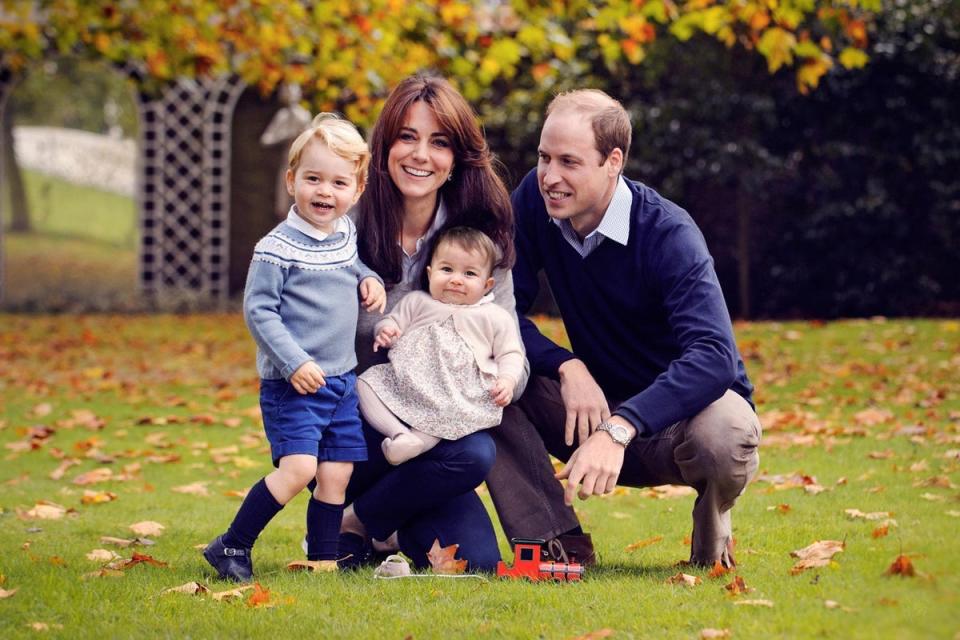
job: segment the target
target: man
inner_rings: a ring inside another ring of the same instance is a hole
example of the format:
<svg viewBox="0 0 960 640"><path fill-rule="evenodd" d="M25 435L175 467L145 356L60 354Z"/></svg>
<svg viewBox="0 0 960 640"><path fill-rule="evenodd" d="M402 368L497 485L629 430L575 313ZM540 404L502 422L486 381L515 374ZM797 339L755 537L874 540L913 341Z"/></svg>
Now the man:
<svg viewBox="0 0 960 640"><path fill-rule="evenodd" d="M581 529L571 505L575 493L582 499L611 492L617 483L630 486L689 485L699 493L693 508L692 564L734 566L730 509L757 469L761 429L751 402L752 389L736 346L728 311L702 234L686 212L645 185L621 177L631 142L630 118L621 104L601 91L581 90L560 95L549 105L540 140L538 163L512 195L516 221L517 262L513 271L517 309L532 375L522 399L506 409L501 426L493 431L498 457L487 483L508 537L543 538L553 559L594 562L592 541ZM572 353L547 339L526 316L538 291L538 272L544 270L572 345ZM555 476L547 451L567 463Z"/></svg>

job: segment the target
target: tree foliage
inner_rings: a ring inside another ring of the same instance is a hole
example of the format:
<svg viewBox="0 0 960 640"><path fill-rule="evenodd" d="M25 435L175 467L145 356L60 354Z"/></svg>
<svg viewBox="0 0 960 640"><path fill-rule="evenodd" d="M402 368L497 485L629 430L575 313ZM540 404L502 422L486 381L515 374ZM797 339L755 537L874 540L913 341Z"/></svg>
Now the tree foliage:
<svg viewBox="0 0 960 640"><path fill-rule="evenodd" d="M330 0L307 3L300 0L109 0L94 2L75 0L0 0L0 63L15 70L53 51L105 59L138 70L148 88L182 76L235 73L267 94L286 81L301 84L317 109L338 109L360 124L370 124L389 88L402 77L422 68L435 68L457 82L470 100L485 98L497 84L528 75L543 91L567 80L597 73L616 74L641 63L660 40L685 41L701 33L729 48L745 49L761 56L770 72L791 67L798 90L808 92L831 70L864 66L867 61L868 29L881 0L600 0L505 0L501 2L441 0Z"/></svg>

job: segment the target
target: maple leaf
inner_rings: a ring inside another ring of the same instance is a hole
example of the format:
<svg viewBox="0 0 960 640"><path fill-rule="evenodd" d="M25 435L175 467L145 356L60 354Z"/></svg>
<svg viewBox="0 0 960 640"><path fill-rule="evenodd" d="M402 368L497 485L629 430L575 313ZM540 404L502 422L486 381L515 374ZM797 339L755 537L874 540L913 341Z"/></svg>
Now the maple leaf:
<svg viewBox="0 0 960 640"><path fill-rule="evenodd" d="M453 544L446 547L441 547L438 539L435 540L431 548L426 554L429 562L434 573L445 575L452 575L461 574L466 572L467 560L456 560L455 556L459 546L458 544Z"/></svg>
<svg viewBox="0 0 960 640"><path fill-rule="evenodd" d="M244 585L246 586L241 586L234 589L224 591L211 593L211 597L218 602L223 601L241 598L246 591L254 589L254 585Z"/></svg>
<svg viewBox="0 0 960 640"><path fill-rule="evenodd" d="M152 521L142 521L133 524L128 527L130 530L139 536L161 535L163 531L166 527L159 523Z"/></svg>
<svg viewBox="0 0 960 640"><path fill-rule="evenodd" d="M665 581L669 584L679 584L685 586L695 586L701 584L702 582L701 578L680 572L670 577Z"/></svg>
<svg viewBox="0 0 960 640"><path fill-rule="evenodd" d="M246 601L247 606L252 607L270 607L274 605L270 600L270 591L262 587L259 582L253 584L254 590L253 592Z"/></svg>
<svg viewBox="0 0 960 640"><path fill-rule="evenodd" d="M747 586L741 576L734 576L732 581L724 587L731 595L738 595L752 591L753 589Z"/></svg>
<svg viewBox="0 0 960 640"><path fill-rule="evenodd" d="M900 554L886 570L885 575L891 576L894 575L898 575L902 577L914 577L916 573L915 569L910 559L905 554Z"/></svg>
<svg viewBox="0 0 960 640"><path fill-rule="evenodd" d="M829 540L818 541L802 549L791 552L791 556L800 559L790 570L790 575L795 575L807 569L824 566L828 565L834 555L844 550L846 542Z"/></svg>
<svg viewBox="0 0 960 640"><path fill-rule="evenodd" d="M708 574L708 577L712 578L716 578L721 577L732 571L732 569L724 566L720 560L716 560L712 568Z"/></svg>
<svg viewBox="0 0 960 640"><path fill-rule="evenodd" d="M663 535L659 535L646 539L637 541L630 544L625 547L625 552L632 552L638 549L655 544L663 540Z"/></svg>
<svg viewBox="0 0 960 640"><path fill-rule="evenodd" d="M177 593L182 593L192 595L202 595L210 592L209 588L201 583L194 581L175 587L171 587L163 590L160 594Z"/></svg>
<svg viewBox="0 0 960 640"><path fill-rule="evenodd" d="M318 561L304 560L291 561L286 566L288 571L327 572L335 572L339 569L336 560L322 560Z"/></svg>

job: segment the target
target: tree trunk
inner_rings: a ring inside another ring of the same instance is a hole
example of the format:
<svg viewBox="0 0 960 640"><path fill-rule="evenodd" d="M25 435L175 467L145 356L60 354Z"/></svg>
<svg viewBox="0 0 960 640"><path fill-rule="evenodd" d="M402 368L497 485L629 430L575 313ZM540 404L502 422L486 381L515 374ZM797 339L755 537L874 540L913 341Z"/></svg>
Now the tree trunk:
<svg viewBox="0 0 960 640"><path fill-rule="evenodd" d="M15 156L12 126L12 114L8 104L6 108L0 105L0 122L2 122L2 150L3 156L0 166L3 170L2 181L6 188L10 208L11 206L10 231L19 232L30 231L31 227L27 198L21 172Z"/></svg>

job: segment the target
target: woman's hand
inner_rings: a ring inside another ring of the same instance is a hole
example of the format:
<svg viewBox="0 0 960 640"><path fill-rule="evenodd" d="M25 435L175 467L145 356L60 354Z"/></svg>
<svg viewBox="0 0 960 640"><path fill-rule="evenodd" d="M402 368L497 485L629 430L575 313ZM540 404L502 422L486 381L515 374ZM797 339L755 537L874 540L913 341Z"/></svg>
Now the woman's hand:
<svg viewBox="0 0 960 640"><path fill-rule="evenodd" d="M375 337L373 347L373 351L376 352L381 347L386 349L392 347L403 333L398 327L389 325L382 328Z"/></svg>
<svg viewBox="0 0 960 640"><path fill-rule="evenodd" d="M368 313L376 310L383 314L386 303L386 293L384 288L380 281L372 277L366 277L360 284L360 291L361 303Z"/></svg>
<svg viewBox="0 0 960 640"><path fill-rule="evenodd" d="M490 395L496 405L502 407L507 406L512 400L516 381L509 377L498 377L490 391Z"/></svg>

